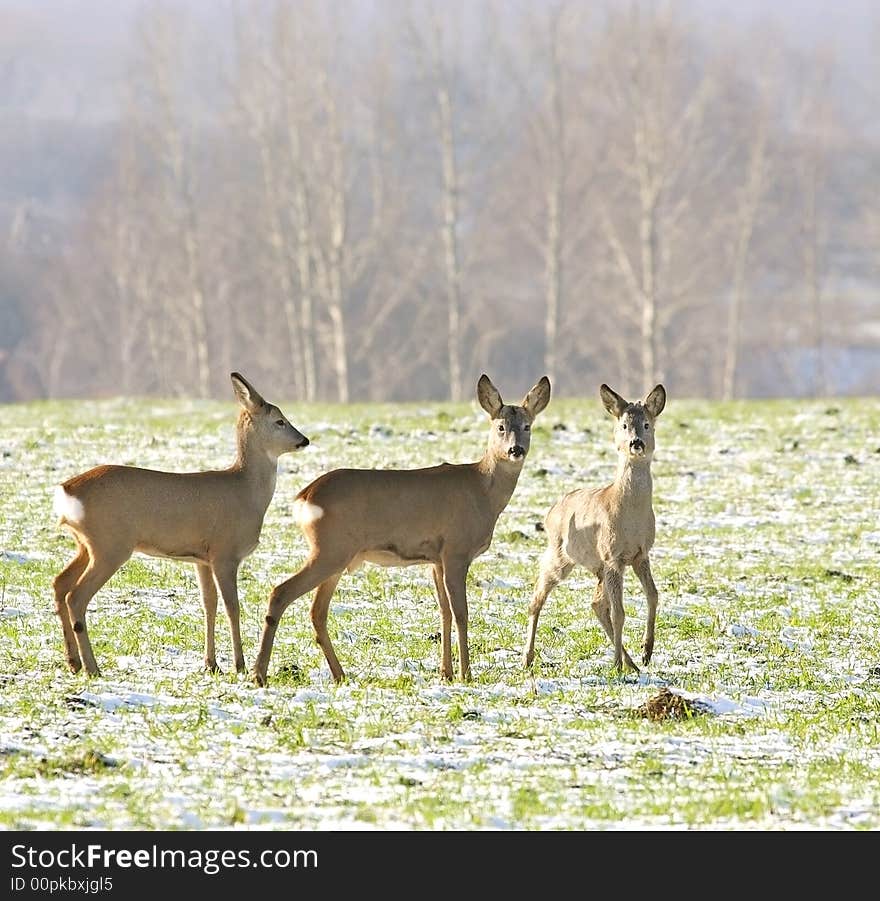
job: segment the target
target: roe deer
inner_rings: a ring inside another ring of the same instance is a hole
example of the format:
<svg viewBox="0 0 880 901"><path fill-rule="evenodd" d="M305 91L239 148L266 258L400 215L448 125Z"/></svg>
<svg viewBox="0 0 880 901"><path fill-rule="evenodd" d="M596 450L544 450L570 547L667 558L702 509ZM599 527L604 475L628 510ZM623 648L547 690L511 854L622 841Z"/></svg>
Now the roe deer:
<svg viewBox="0 0 880 901"><path fill-rule="evenodd" d="M471 561L489 548L497 520L511 498L529 448L531 424L550 400L550 383L546 375L527 393L520 406L506 405L485 373L477 384L477 400L492 420L487 449L481 460L472 463L448 464L412 470L336 469L319 477L300 492L296 500L298 521L311 550L301 570L272 590L253 676L257 685L265 685L272 647L281 615L294 600L316 588L310 612L316 638L337 683L345 677L326 628L331 597L344 570L353 571L365 562L386 566L431 565L441 614L441 676L452 679L451 620L455 615L461 679L470 679L467 633L468 613L465 582Z"/></svg>
<svg viewBox="0 0 880 901"><path fill-rule="evenodd" d="M616 420L615 441L618 457L617 474L614 483L599 489L578 489L567 494L552 506L544 520L548 546L541 559L539 574L530 606L528 628L523 658L526 668L532 664L538 617L549 592L579 564L592 571L598 579L592 608L614 647L614 668L620 673L624 664L632 671L639 672L623 645L622 634L625 616L622 596L624 567L631 566L638 577L647 597L647 619L642 661L647 666L652 656L658 593L651 573L649 554L655 540L655 520L652 504L651 458L655 447L654 426L666 403L666 389L659 383L643 400L630 403L603 383L599 391L605 408Z"/></svg>
<svg viewBox="0 0 880 901"><path fill-rule="evenodd" d="M54 580L55 608L61 621L69 668L76 673L84 666L88 676L100 675L86 629L86 608L92 597L135 552L195 563L205 614L204 664L209 671L216 671L214 632L218 592L223 600L230 625L235 667L240 673L245 667L240 635L237 575L240 562L256 548L267 508L275 490L278 456L308 446L309 440L294 428L277 406L267 403L239 373L233 372L230 379L241 408L237 425L237 459L229 468L217 471L178 473L118 465L101 465L68 480L55 489L54 507L61 524L70 528L77 543L77 555Z"/></svg>

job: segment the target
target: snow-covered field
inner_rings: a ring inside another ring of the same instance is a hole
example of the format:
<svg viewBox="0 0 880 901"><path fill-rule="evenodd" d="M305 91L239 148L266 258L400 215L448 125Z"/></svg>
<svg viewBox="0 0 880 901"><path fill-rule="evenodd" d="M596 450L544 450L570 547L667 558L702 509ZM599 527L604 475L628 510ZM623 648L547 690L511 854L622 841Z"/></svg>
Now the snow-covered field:
<svg viewBox="0 0 880 901"><path fill-rule="evenodd" d="M202 673L202 612L193 566L141 557L132 560L96 595L89 608L90 634L103 675L94 680L67 672L51 582L74 547L50 512L54 484L102 461L183 470L225 466L233 459L235 403L124 400L0 406L0 827L7 829L878 829L880 813L880 399L720 404L671 399L658 424L654 475L658 538L652 558L660 599L654 660L638 677L614 678L609 645L590 609L592 577L578 570L552 594L539 622L536 665L527 673L519 662L529 597L544 539L537 525L553 500L574 487L605 484L614 474L610 424L597 397L553 401L535 427L529 459L490 548L471 568L469 583L472 684L439 680L439 615L428 568L362 569L343 577L331 608L329 628L349 681L337 687L312 636L307 598L293 604L281 621L266 689L232 673L224 613L217 614L219 676ZM482 453L488 425L476 404L283 407L313 444L299 455L284 457L259 547L241 568L242 625L247 665L253 662L269 591L301 564L305 546L292 518L292 499L312 478L335 466L406 467L473 460ZM693 703L693 717L652 720L638 709L666 686ZM631 573L625 583L626 645L636 657L644 624L644 603Z"/></svg>

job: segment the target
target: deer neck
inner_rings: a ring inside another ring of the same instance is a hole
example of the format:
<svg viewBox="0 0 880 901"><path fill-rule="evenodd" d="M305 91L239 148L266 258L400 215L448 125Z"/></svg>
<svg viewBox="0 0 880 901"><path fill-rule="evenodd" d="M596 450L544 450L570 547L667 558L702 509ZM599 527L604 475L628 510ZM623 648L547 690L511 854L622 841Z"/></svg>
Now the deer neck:
<svg viewBox="0 0 880 901"><path fill-rule="evenodd" d="M650 505L652 500L652 480L650 464L650 459L634 459L625 454L619 458L617 473L614 486L621 503L641 503Z"/></svg>
<svg viewBox="0 0 880 901"><path fill-rule="evenodd" d="M237 458L230 470L239 474L248 484L251 495L258 504L266 508L273 497L276 484L278 457L271 455L247 429L240 429L238 436L238 449Z"/></svg>
<svg viewBox="0 0 880 901"><path fill-rule="evenodd" d="M515 464L487 452L477 464L477 469L483 477L486 491L490 507L496 518L506 507L515 489L523 464L519 463Z"/></svg>

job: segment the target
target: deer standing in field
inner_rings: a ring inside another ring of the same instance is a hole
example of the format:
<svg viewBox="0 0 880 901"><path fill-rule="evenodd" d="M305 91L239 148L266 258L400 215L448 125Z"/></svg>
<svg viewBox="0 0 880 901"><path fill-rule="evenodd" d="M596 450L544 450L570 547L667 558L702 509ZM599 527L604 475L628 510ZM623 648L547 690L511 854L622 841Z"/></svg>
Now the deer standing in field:
<svg viewBox="0 0 880 901"><path fill-rule="evenodd" d="M655 539L655 520L652 504L651 460L655 446L654 431L655 423L666 403L666 390L660 383L642 400L630 403L603 383L599 389L604 408L617 420L614 436L618 459L616 480L611 484L600 489L578 489L567 494L552 506L544 520L548 545L541 559L539 574L529 610L529 619L523 661L526 668L532 664L538 618L549 592L578 565L591 570L598 579L592 608L614 648L614 668L621 673L624 665L636 673L638 669L623 646L622 634L625 616L622 593L624 568L631 566L640 581L647 599L647 618L642 661L647 666L652 656L658 595L648 558Z"/></svg>
<svg viewBox="0 0 880 901"><path fill-rule="evenodd" d="M316 588L310 611L316 638L337 683L345 677L327 631L329 603L343 571L353 571L365 562L386 566L431 565L441 616L441 676L452 679L451 622L455 617L459 652L459 672L463 681L470 678L467 632L468 614L466 579L471 562L490 547L496 521L513 494L529 448L531 423L550 401L550 383L546 375L527 393L520 406L506 405L490 379L484 373L477 384L477 399L491 420L487 450L480 461L407 470L336 469L321 476L301 491L296 499L297 519L310 548L302 569L272 590L253 676L257 685L265 685L272 647L281 616L293 601Z"/></svg>
<svg viewBox="0 0 880 901"><path fill-rule="evenodd" d="M275 490L278 456L308 446L309 440L290 423L278 407L267 402L239 373L232 372L232 385L241 408L237 424L238 458L227 470L178 473L118 465L100 465L68 480L55 488L54 507L62 525L71 529L77 544L77 555L54 580L55 608L61 622L69 667L75 674L84 666L88 676L100 675L86 628L86 608L92 597L135 552L195 563L205 613L204 668L216 673L214 630L219 590L229 620L236 671L245 671L240 633L237 576L241 561L256 548L267 508Z"/></svg>

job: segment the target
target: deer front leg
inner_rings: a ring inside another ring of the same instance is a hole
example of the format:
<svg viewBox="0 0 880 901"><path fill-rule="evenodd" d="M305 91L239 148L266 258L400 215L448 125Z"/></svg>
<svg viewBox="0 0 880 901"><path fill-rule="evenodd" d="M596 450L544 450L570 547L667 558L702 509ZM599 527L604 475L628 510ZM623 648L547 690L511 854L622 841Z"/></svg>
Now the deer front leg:
<svg viewBox="0 0 880 901"><path fill-rule="evenodd" d="M548 547L542 556L541 561L539 575L537 579L532 599L529 606L529 618L525 644L523 652L523 666L527 668L531 666L534 658L534 649L538 619L542 608L550 592L563 580L567 577L575 565L562 557L561 548Z"/></svg>
<svg viewBox="0 0 880 901"><path fill-rule="evenodd" d="M441 619L441 658L440 673L442 678L449 681L453 678L451 650L451 630L452 614L450 601L445 588L443 564L439 563L432 567L434 581L440 609Z"/></svg>
<svg viewBox="0 0 880 901"><path fill-rule="evenodd" d="M621 674L624 670L624 663L623 630L625 618L625 612L623 604L623 582L621 570L609 567L604 570L602 581L606 603L609 607L613 635L612 639L614 648L614 669ZM638 673L637 669L627 654L628 666Z"/></svg>
<svg viewBox="0 0 880 901"><path fill-rule="evenodd" d="M234 658L234 664L237 672L244 672L245 665L240 632L240 609L237 583L239 560L224 560L215 562L214 567L214 578L224 603L229 624Z"/></svg>
<svg viewBox="0 0 880 901"><path fill-rule="evenodd" d="M611 619L610 606L605 595L603 583L601 577L596 586L592 608L604 631L611 642L614 643L614 633ZM623 649L623 658L625 666L632 671L638 672L638 669L633 662L624 646Z"/></svg>
<svg viewBox="0 0 880 901"><path fill-rule="evenodd" d="M658 601L658 592L652 576L649 558L646 554L638 558L633 564L633 568L644 590L647 601L647 615L645 636L643 646L643 664L647 666L651 659L654 645L655 624Z"/></svg>
<svg viewBox="0 0 880 901"><path fill-rule="evenodd" d="M462 681L470 681L471 677L469 660L468 639L468 609L466 593L466 579L470 561L458 561L444 560L443 565L444 585L456 623L456 627L459 652L459 670Z"/></svg>
<svg viewBox="0 0 880 901"><path fill-rule="evenodd" d="M221 672L216 662L215 641L215 624L218 598L216 585L211 567L205 564L197 564L196 568L205 615L204 628L204 667L206 671L213 673Z"/></svg>

